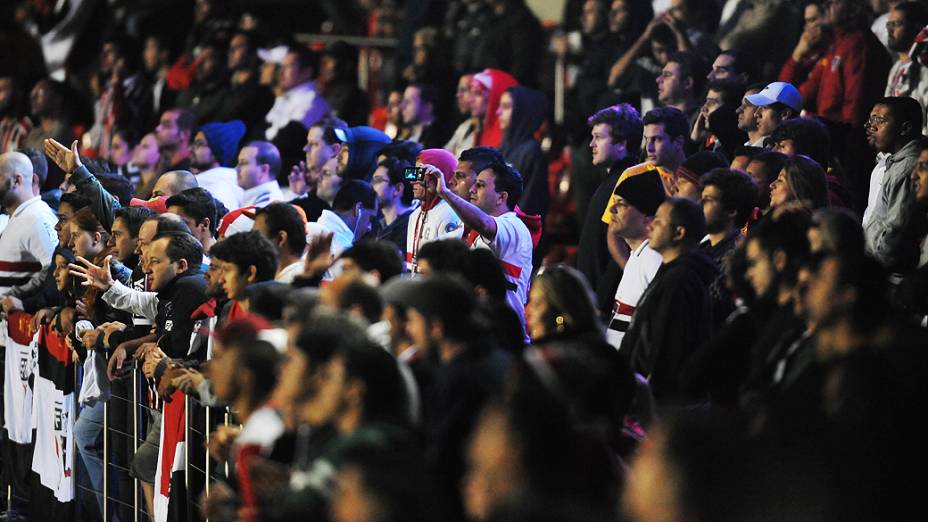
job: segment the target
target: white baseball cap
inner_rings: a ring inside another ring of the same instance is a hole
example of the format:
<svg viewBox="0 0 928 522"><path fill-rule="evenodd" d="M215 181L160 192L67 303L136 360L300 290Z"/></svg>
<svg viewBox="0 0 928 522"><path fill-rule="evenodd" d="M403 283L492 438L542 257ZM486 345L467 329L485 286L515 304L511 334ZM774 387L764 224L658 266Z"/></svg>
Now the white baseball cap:
<svg viewBox="0 0 928 522"><path fill-rule="evenodd" d="M756 106L766 106L778 102L784 104L798 112L802 110L802 98L800 93L792 84L784 82L774 82L769 84L762 90L756 94L745 96L747 101Z"/></svg>

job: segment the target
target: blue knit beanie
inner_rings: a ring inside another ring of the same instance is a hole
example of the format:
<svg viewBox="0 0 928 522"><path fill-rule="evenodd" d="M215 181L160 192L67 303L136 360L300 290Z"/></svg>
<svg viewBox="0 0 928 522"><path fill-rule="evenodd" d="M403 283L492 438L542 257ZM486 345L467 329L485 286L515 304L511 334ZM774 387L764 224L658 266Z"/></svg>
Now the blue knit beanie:
<svg viewBox="0 0 928 522"><path fill-rule="evenodd" d="M200 131L204 133L207 142L215 158L222 167L230 167L234 164L239 144L246 131L245 124L239 120L233 120L228 122L218 122L206 124L200 127Z"/></svg>

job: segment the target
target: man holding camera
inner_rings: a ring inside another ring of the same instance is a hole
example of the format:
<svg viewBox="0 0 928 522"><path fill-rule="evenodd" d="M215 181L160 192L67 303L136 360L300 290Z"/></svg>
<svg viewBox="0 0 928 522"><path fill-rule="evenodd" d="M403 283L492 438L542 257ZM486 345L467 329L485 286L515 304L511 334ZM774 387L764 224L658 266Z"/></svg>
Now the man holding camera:
<svg viewBox="0 0 928 522"><path fill-rule="evenodd" d="M469 201L461 197L449 188L445 179L438 179L437 193L454 211L471 231L466 239L472 248L485 248L491 250L500 261L507 281L507 303L519 316L520 324L524 325L524 315L532 269L533 242L529 230L514 210L523 189L522 176L510 165L501 161L495 161L483 166L470 190ZM427 177L434 170L427 167Z"/></svg>
<svg viewBox="0 0 928 522"><path fill-rule="evenodd" d="M407 270L413 273L418 272L417 259L419 248L424 244L434 240L461 238L463 233L463 227L460 216L439 196L438 190L439 182L443 188L453 176L457 165L455 157L449 152L442 149L424 149L418 156L415 170L408 168L406 176L412 184L414 197L421 203L409 216L405 257Z"/></svg>

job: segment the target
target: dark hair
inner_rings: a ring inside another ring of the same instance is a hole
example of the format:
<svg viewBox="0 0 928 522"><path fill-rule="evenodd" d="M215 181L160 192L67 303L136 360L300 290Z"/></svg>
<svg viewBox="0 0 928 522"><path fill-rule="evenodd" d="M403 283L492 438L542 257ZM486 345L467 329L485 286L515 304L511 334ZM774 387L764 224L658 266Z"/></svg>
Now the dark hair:
<svg viewBox="0 0 928 522"><path fill-rule="evenodd" d="M684 245L691 247L696 247L706 234L706 228L705 217L701 206L696 202L686 198L676 197L670 197L665 202L671 204L670 221L670 226L675 227L682 226L686 232L682 241Z"/></svg>
<svg viewBox="0 0 928 522"><path fill-rule="evenodd" d="M433 110L437 110L436 104L438 99L438 92L434 85L425 83L414 83L407 86L407 88L411 87L419 90L420 96L420 103L424 104L428 104L432 106Z"/></svg>
<svg viewBox="0 0 928 522"><path fill-rule="evenodd" d="M386 170L390 185L395 187L398 183L403 185L403 191L400 200L405 205L411 204L413 198L412 187L411 183L404 177L405 169L412 164L397 157L387 157L379 163L377 167L382 167Z"/></svg>
<svg viewBox="0 0 928 522"><path fill-rule="evenodd" d="M771 132L771 142L775 144L787 139L792 140L795 153L805 155L817 162L825 169L829 165L831 138L828 129L824 123L813 117L802 117L785 120ZM916 128L916 132L920 132L921 124Z"/></svg>
<svg viewBox="0 0 928 522"><path fill-rule="evenodd" d="M44 152L33 148L25 148L17 150L28 157L33 167L33 174L38 177L39 182L38 184L40 188L45 184L48 174L48 164Z"/></svg>
<svg viewBox="0 0 928 522"><path fill-rule="evenodd" d="M342 455L341 469L357 470L366 495L375 502L378 519L384 522L424 522L432 518L427 514L434 512L434 507L430 501L430 493L431 487L427 478L426 466L421 455L413 451L367 445L356 445L346 450Z"/></svg>
<svg viewBox="0 0 928 522"><path fill-rule="evenodd" d="M83 231L91 233L100 233L102 237L102 241L105 245L110 235L110 231L105 228L93 212L92 207L88 206L81 209L72 215L70 223L76 225Z"/></svg>
<svg viewBox="0 0 928 522"><path fill-rule="evenodd" d="M132 198L134 188L132 184L128 179L121 175L113 172L106 172L95 175L104 189L117 199L121 205L128 206Z"/></svg>
<svg viewBox="0 0 928 522"><path fill-rule="evenodd" d="M295 54L297 57L300 70L303 71L307 70L308 68L314 71L317 70L318 59L318 55L303 44L297 44L288 48L287 54Z"/></svg>
<svg viewBox="0 0 928 522"><path fill-rule="evenodd" d="M142 48L138 41L126 35L120 34L112 34L103 40L103 44L112 44L118 56L124 60L126 64L127 70L130 74L138 71L142 54Z"/></svg>
<svg viewBox="0 0 928 522"><path fill-rule="evenodd" d="M749 175L740 171L724 168L711 170L701 178L702 187L715 186L722 192L721 205L726 212L736 211L733 221L734 225L739 228L745 224L751 216L756 205L757 191L755 183Z"/></svg>
<svg viewBox="0 0 928 522"><path fill-rule="evenodd" d="M178 216L171 214L152 214L146 221L152 220L156 221L156 234L172 232L192 233L185 221Z"/></svg>
<svg viewBox="0 0 928 522"><path fill-rule="evenodd" d="M755 240L760 248L771 258L775 252L779 251L783 252L786 258L786 264L782 272L781 282L794 283L799 269L806 261L809 255L809 245L807 233L810 223L810 215L806 212L795 210L789 210L782 212L769 214L752 228L748 236L748 241Z"/></svg>
<svg viewBox="0 0 928 522"><path fill-rule="evenodd" d="M383 303L379 294L375 288L368 284L359 280L354 280L347 284L341 293L339 300L339 306L342 310L346 311L355 306L359 306L366 321L372 324L380 321L383 310Z"/></svg>
<svg viewBox="0 0 928 522"><path fill-rule="evenodd" d="M173 112L177 114L177 125L180 131L189 131L190 140L192 140L197 131L198 125L197 118L194 112L187 108L181 107L175 107L164 112Z"/></svg>
<svg viewBox="0 0 928 522"><path fill-rule="evenodd" d="M680 110L673 107L661 107L650 110L646 113L642 121L643 125L658 124L663 124L665 133L672 139L688 136L689 132L689 124L687 118Z"/></svg>
<svg viewBox="0 0 928 522"><path fill-rule="evenodd" d="M720 93L723 99L722 103L729 105L735 105L739 104L745 94L745 88L743 83L735 79L717 79L708 82L706 89Z"/></svg>
<svg viewBox="0 0 928 522"><path fill-rule="evenodd" d="M478 146L462 151L459 156L458 162L467 161L471 163L475 174L478 174L484 170L492 163L505 163L505 159L498 149L492 147L482 146Z"/></svg>
<svg viewBox="0 0 928 522"><path fill-rule="evenodd" d="M296 338L294 345L309 359L310 372L313 372L326 362L344 345L368 342L366 332L362 323L344 314L322 309L317 309L308 316Z"/></svg>
<svg viewBox="0 0 928 522"><path fill-rule="evenodd" d="M60 204L69 204L75 212L90 205L90 201L84 196L76 192L65 192L61 194Z"/></svg>
<svg viewBox="0 0 928 522"><path fill-rule="evenodd" d="M323 140L330 146L341 142L334 133L334 129L338 129L347 130L349 127L345 121L333 116L325 116L313 124L310 128L317 127L323 129Z"/></svg>
<svg viewBox="0 0 928 522"><path fill-rule="evenodd" d="M748 55L748 54L736 48L730 48L720 52L719 56L724 55L732 57L733 63L732 67L735 71L735 74L745 74L748 83L754 76L753 65L753 61Z"/></svg>
<svg viewBox="0 0 928 522"><path fill-rule="evenodd" d="M233 342L232 346L239 344L237 351L237 365L245 371L251 372L253 380L252 398L259 403L265 402L270 396L277 383L278 368L282 360L281 356L272 344L266 341L254 339L240 344Z"/></svg>
<svg viewBox="0 0 928 522"><path fill-rule="evenodd" d="M378 270L382 283L393 277L401 274L403 270L403 262L398 248L393 243L386 241L363 240L355 243L341 254L340 259L352 259L362 270L367 271Z"/></svg>
<svg viewBox="0 0 928 522"><path fill-rule="evenodd" d="M161 239L168 239L167 255L171 262L177 262L181 259L187 260L188 270L199 270L203 262L203 248L199 241L190 234L185 232L160 232L153 238L152 243Z"/></svg>
<svg viewBox="0 0 928 522"><path fill-rule="evenodd" d="M679 50L668 55L668 63L673 62L680 65L682 79L689 77L693 80L692 92L698 97L703 91L708 72L708 68L703 58L694 52Z"/></svg>
<svg viewBox="0 0 928 522"><path fill-rule="evenodd" d="M818 210L812 215L811 226L819 228L824 252L842 257L847 256L860 256L864 254L864 237L860 219L850 210L843 208L824 208Z"/></svg>
<svg viewBox="0 0 928 522"><path fill-rule="evenodd" d="M922 2L914 1L905 1L895 5L892 9L901 12L905 18L906 24L917 29L920 29L928 25L928 8Z"/></svg>
<svg viewBox="0 0 928 522"><path fill-rule="evenodd" d="M140 141L141 137L138 131L132 127L127 126L123 127L118 127L112 132L112 136L120 135L122 139L127 145L129 149L134 148Z"/></svg>
<svg viewBox="0 0 928 522"><path fill-rule="evenodd" d="M271 179L276 179L281 170L281 158L280 153L276 146L271 142L259 140L255 140L248 142L244 147L251 147L256 149L255 163L258 165L267 164L269 167Z"/></svg>
<svg viewBox="0 0 928 522"><path fill-rule="evenodd" d="M212 246L210 252L212 257L219 260L235 264L242 275L247 274L249 266L254 266L256 270L256 282L273 280L278 266L278 256L274 245L258 231L252 229L251 231L238 233L226 237Z"/></svg>
<svg viewBox="0 0 928 522"><path fill-rule="evenodd" d="M114 221L121 218L125 223L130 235L133 239L137 238L139 230L142 224L155 213L149 209L144 207L121 207L114 212Z"/></svg>
<svg viewBox="0 0 928 522"><path fill-rule="evenodd" d="M345 212L352 209L358 202L365 208L371 210L376 208L377 197L375 192L368 182L356 179L351 180L346 180L334 198L332 206L333 210L337 212Z"/></svg>
<svg viewBox="0 0 928 522"><path fill-rule="evenodd" d="M165 203L167 207L178 206L184 214L198 224L208 220L210 234L215 236L218 223L217 211L214 198L206 189L199 187L187 189L168 198Z"/></svg>
<svg viewBox="0 0 928 522"><path fill-rule="evenodd" d="M486 167L486 170L491 170L494 174L494 184L496 193L507 192L507 206L509 210L513 210L517 204L522 194L523 188L523 179L521 175L511 164L507 163L494 162Z"/></svg>
<svg viewBox="0 0 928 522"><path fill-rule="evenodd" d="M752 157L751 162L755 161L764 164L768 173L767 180L768 184L774 181L783 167L788 157L784 154L774 151L764 151Z"/></svg>
<svg viewBox="0 0 928 522"><path fill-rule="evenodd" d="M417 256L418 261L424 260L428 261L430 268L435 272L464 274L466 270L469 248L464 241L457 239L443 239L445 240L432 241L422 245Z"/></svg>
<svg viewBox="0 0 928 522"><path fill-rule="evenodd" d="M476 288L482 288L488 296L502 300L506 298L507 291L510 284L507 280L500 260L490 249L478 248L469 250L464 274L465 278Z"/></svg>
<svg viewBox="0 0 928 522"><path fill-rule="evenodd" d="M601 109L587 119L587 124L591 127L600 124L605 124L609 126L611 136L614 142L626 140L626 148L630 154L635 154L639 150L643 133L643 124L639 111L628 103L621 103Z"/></svg>
<svg viewBox="0 0 928 522"><path fill-rule="evenodd" d="M249 312L260 316L275 323L281 323L284 318L284 310L288 303L291 295L296 291L296 287L273 280L250 284L244 289L249 308Z"/></svg>
<svg viewBox="0 0 928 522"><path fill-rule="evenodd" d="M924 110L919 102L913 98L906 96L900 97L884 97L877 101L875 105L883 105L887 107L895 122L898 127L907 122L910 123L910 129L906 137L916 137L921 135L924 118L923 114Z"/></svg>
<svg viewBox="0 0 928 522"><path fill-rule="evenodd" d="M475 299L472 292L463 279L455 275L435 274L423 281L422 293L428 297L430 304L426 309L417 309L421 314L430 320L437 320L442 323L444 336L449 339L461 341L466 341L475 337L475 330L473 318L476 307Z"/></svg>
<svg viewBox="0 0 928 522"><path fill-rule="evenodd" d="M364 383L363 416L365 422L380 420L392 422L402 426L406 424L408 399L405 386L396 360L385 350L371 341L364 339L357 342L345 343L339 348L337 354L343 357L346 379L357 379Z"/></svg>
<svg viewBox="0 0 928 522"><path fill-rule="evenodd" d="M789 188L794 200L800 202L810 210L827 207L829 203L828 186L825 172L821 166L810 158L803 155L795 155L785 161L783 169L786 173Z"/></svg>
<svg viewBox="0 0 928 522"><path fill-rule="evenodd" d="M301 215L291 204L276 202L255 210L255 217L264 216L268 232L272 238L271 242L276 245L276 236L281 232L285 232L287 236L286 246L293 255L301 256L306 248L306 240L305 223Z"/></svg>
<svg viewBox="0 0 928 522"><path fill-rule="evenodd" d="M677 45L675 33L673 31L667 24L662 22L655 25L652 31L650 40L661 44L673 51L677 51ZM633 5L636 2L632 2Z"/></svg>

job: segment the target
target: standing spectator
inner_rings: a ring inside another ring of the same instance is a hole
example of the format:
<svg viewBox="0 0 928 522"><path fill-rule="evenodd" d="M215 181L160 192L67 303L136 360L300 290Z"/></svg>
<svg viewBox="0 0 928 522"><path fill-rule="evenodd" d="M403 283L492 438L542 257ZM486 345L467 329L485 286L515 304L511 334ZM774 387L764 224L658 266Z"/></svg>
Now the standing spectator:
<svg viewBox="0 0 928 522"><path fill-rule="evenodd" d="M928 9L924 4L913 1L899 2L889 10L886 25L888 36L887 47L898 56L890 71L885 91L885 96L909 96L919 101L923 108L928 110L928 69L908 54L918 34L928 23ZM928 118L923 114L926 126L922 133L928 133Z"/></svg>
<svg viewBox="0 0 928 522"><path fill-rule="evenodd" d="M277 81L277 89L282 93L277 96L271 109L267 114L266 119L268 126L265 134L268 140L272 140L277 136L278 132L290 122L295 121L308 128L330 111L327 103L317 91L312 79L313 69L313 56L308 49L301 47L294 47L286 54L278 72Z"/></svg>
<svg viewBox="0 0 928 522"><path fill-rule="evenodd" d="M867 249L888 271L903 273L914 267L918 258L917 245L908 243L906 228L912 225L914 217L914 194L910 176L915 168L919 153L917 139L921 134L923 110L915 99L904 97L889 97L881 99L874 107L867 125L867 140L879 152L887 154L875 167L871 176L868 204L863 219L864 234Z"/></svg>
<svg viewBox="0 0 928 522"><path fill-rule="evenodd" d="M549 205L548 172L546 159L539 143L535 138L535 133L545 121L547 114L547 100L542 92L519 86L509 88L502 96L498 111L499 122L503 137L500 151L506 160L522 175L523 185L522 195L517 203L522 211L530 215L546 215Z"/></svg>
<svg viewBox="0 0 928 522"><path fill-rule="evenodd" d="M611 257L604 241L609 223L601 221L602 211L606 209L621 174L636 164L636 155L640 147L643 126L639 114L630 104L619 104L600 110L588 119L592 137L589 143L592 155L592 164L599 168L605 167L609 170L598 186L591 200L582 225L577 252L577 268L587 279L596 296L597 308L604 317L611 311L616 288L621 278L621 269Z"/></svg>
<svg viewBox="0 0 928 522"><path fill-rule="evenodd" d="M439 93L433 85L420 83L407 86L404 92L400 106L403 124L403 131L399 134L399 139L412 141L420 144L425 148L436 148L444 144L448 138L446 130L441 118L436 116Z"/></svg>
<svg viewBox="0 0 928 522"><path fill-rule="evenodd" d="M607 240L613 259L622 269L622 275L614 296L612 311L607 330L607 339L612 346L618 349L641 297L657 273L663 261L661 254L649 247L648 232L658 207L665 201L665 193L660 177L656 172L651 171L627 179L616 188L615 204L610 209L612 220L609 227Z"/></svg>
<svg viewBox="0 0 928 522"><path fill-rule="evenodd" d="M496 69L487 69L474 75L470 85L471 115L481 123L475 140L476 144L481 146L500 147L502 140L502 135L498 121L498 108L500 99L503 93L511 87L519 84L509 73Z"/></svg>
<svg viewBox="0 0 928 522"><path fill-rule="evenodd" d="M685 199L671 198L660 206L651 225L649 236L649 246L662 255L663 264L640 300L628 330L622 341L621 350L628 354L633 370L647 377L654 395L658 399L679 399L684 392L681 378L686 362L709 337L712 321L712 314L709 287L719 272L712 260L697 248L706 231L704 213L697 203Z"/></svg>
<svg viewBox="0 0 928 522"><path fill-rule="evenodd" d="M492 163L479 173L470 194L470 200L464 200L448 188L445 177L434 167L429 171L438 182L437 193L472 231L476 237L472 243L472 248L485 248L491 250L499 259L507 279L507 303L519 316L520 324L524 325L525 309L532 269L532 258L533 242L528 229L514 210L523 188L521 175L509 164Z"/></svg>
<svg viewBox="0 0 928 522"><path fill-rule="evenodd" d="M161 157L158 173L175 170L188 170L192 160L191 142L195 134L197 126L196 116L190 111L182 108L177 108L164 111L155 132Z"/></svg>
<svg viewBox="0 0 928 522"><path fill-rule="evenodd" d="M441 239L462 238L463 228L462 220L438 192L439 183L435 176L425 176L423 171L423 175L417 177L412 183L414 196L420 203L409 217L405 257L408 272L418 273L418 255L420 247L429 242ZM421 152L417 160L417 166L430 165L437 168L443 176L446 185L453 176L457 166L457 161L450 153L442 149L426 149Z"/></svg>
<svg viewBox="0 0 928 522"><path fill-rule="evenodd" d="M821 116L836 123L842 123L859 130L865 122L867 110L876 101L883 89L882 80L872 80L885 78L891 65L885 49L865 24L866 8L863 0L834 0L828 4L826 19L833 29L834 40L828 53L811 67L801 65L812 50L810 42L801 39L781 70L779 77L781 81L797 85L805 103L804 108L810 113Z"/></svg>
<svg viewBox="0 0 928 522"><path fill-rule="evenodd" d="M232 166L239 144L246 130L240 119L228 122L214 122L201 126L193 140L193 162L190 169L197 177L197 185L207 190L228 209L235 209L242 206L243 191L236 181L236 172Z"/></svg>
<svg viewBox="0 0 928 522"><path fill-rule="evenodd" d="M367 237L380 241L389 241L398 247L400 252L406 252L406 243L409 218L415 208L411 205L413 194L412 185L405 177L405 169L409 165L397 158L385 158L379 164L372 177L371 185L377 194L379 205L380 215L372 225L371 231Z"/></svg>
<svg viewBox="0 0 928 522"><path fill-rule="evenodd" d="M776 127L783 122L792 118L798 117L803 108L803 98L798 91L792 84L783 82L774 82L769 84L756 94L745 96L745 100L755 107L756 132L759 138L750 144L760 143L762 147Z"/></svg>
<svg viewBox="0 0 928 522"><path fill-rule="evenodd" d="M245 145L239 153L236 169L238 185L243 189L242 206L264 206L272 202L281 200L283 197L277 182L277 176L280 170L280 156L276 147L268 141L253 141Z"/></svg>
<svg viewBox="0 0 928 522"><path fill-rule="evenodd" d="M0 74L0 154L18 150L32 127L32 122L24 115L22 99L21 86L15 77Z"/></svg>

